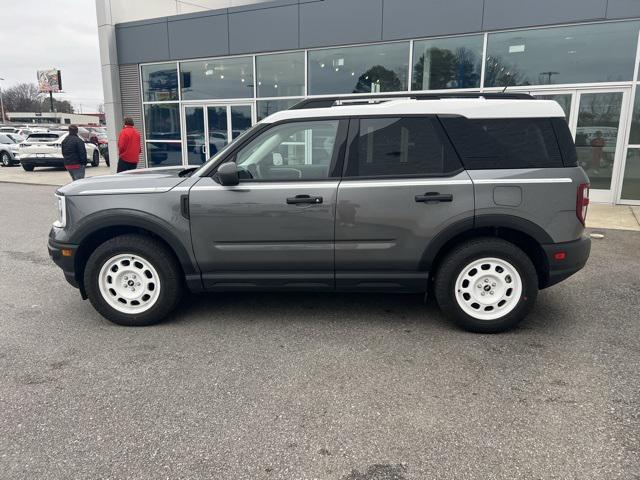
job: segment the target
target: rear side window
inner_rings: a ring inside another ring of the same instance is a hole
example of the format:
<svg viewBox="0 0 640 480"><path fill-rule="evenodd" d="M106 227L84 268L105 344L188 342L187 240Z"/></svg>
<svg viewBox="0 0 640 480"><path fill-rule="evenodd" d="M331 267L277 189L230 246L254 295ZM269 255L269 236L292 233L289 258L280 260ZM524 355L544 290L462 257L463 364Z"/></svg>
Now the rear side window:
<svg viewBox="0 0 640 480"><path fill-rule="evenodd" d="M555 168L564 166L550 118L511 118L489 119L468 119L464 117L441 117L442 122L460 156L465 168L470 170L479 169Z"/></svg>
<svg viewBox="0 0 640 480"><path fill-rule="evenodd" d="M435 117L378 117L374 118L365 118L351 122L355 132L355 137L351 143L345 176L352 177L382 177L414 175L434 176L447 174L459 170L461 166L457 157Z"/></svg>
<svg viewBox="0 0 640 480"><path fill-rule="evenodd" d="M557 138L563 161L564 167L575 167L578 165L577 160L577 155L574 141L567 123L564 118L553 118L551 121Z"/></svg>

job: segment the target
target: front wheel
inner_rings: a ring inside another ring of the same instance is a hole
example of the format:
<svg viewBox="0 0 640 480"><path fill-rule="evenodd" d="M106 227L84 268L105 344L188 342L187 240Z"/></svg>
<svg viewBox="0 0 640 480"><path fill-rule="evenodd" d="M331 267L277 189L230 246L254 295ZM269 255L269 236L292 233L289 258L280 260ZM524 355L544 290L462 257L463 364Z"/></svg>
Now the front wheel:
<svg viewBox="0 0 640 480"><path fill-rule="evenodd" d="M96 150L93 151L92 159L91 163L92 167L96 167L99 165L99 161L100 157L99 152Z"/></svg>
<svg viewBox="0 0 640 480"><path fill-rule="evenodd" d="M122 235L109 240L97 247L88 260L84 274L84 283L88 297L96 310L107 319L117 324L128 326L145 326L158 323L173 311L181 298L183 282L181 271L175 256L164 244L150 237L139 235Z"/></svg>
<svg viewBox="0 0 640 480"><path fill-rule="evenodd" d="M514 327L526 316L533 306L538 292L538 281L536 269L527 255L512 243L496 238L479 238L460 245L446 256L436 274L435 287L435 296L442 311L461 327L467 330L480 333L497 333Z"/></svg>
<svg viewBox="0 0 640 480"><path fill-rule="evenodd" d="M24 170L30 172L34 170L35 166L30 164L24 164L23 162L22 166Z"/></svg>

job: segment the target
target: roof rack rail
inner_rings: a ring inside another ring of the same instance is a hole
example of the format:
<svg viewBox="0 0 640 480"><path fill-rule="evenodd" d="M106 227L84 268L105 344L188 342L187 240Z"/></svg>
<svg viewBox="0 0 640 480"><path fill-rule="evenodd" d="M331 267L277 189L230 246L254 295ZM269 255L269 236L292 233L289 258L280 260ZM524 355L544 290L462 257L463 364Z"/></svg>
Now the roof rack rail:
<svg viewBox="0 0 640 480"><path fill-rule="evenodd" d="M510 93L495 92L473 93L469 92L455 93L421 93L399 92L382 95L373 95L361 94L340 96L309 98L303 100L290 107L289 110L316 108L325 108L344 104L342 102L349 104L364 103L377 103L404 98L406 99L425 100L434 100L450 98L474 98L497 99L524 99L531 100L536 98L526 93Z"/></svg>

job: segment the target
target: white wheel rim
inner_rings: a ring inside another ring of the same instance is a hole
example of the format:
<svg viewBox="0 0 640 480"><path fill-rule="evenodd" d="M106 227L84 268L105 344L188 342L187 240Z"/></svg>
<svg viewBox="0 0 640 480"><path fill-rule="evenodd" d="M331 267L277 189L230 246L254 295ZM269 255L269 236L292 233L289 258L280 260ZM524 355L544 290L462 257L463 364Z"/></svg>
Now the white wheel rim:
<svg viewBox="0 0 640 480"><path fill-rule="evenodd" d="M458 276L455 285L455 297L458 304L464 312L475 319L488 321L502 318L514 309L520 300L522 292L522 280L516 268L507 261L496 258L483 258L474 261L464 267Z"/></svg>
<svg viewBox="0 0 640 480"><path fill-rule="evenodd" d="M128 314L138 314L149 310L158 300L161 288L160 278L156 270L148 260L136 254L121 254L108 259L103 265L99 274L99 289L103 298L111 307L120 312Z"/></svg>

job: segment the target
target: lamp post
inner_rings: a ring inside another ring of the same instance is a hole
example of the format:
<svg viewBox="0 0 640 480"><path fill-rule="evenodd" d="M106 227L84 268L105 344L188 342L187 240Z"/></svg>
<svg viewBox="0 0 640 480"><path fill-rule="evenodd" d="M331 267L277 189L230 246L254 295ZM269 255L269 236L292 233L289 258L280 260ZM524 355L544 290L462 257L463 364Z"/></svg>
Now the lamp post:
<svg viewBox="0 0 640 480"><path fill-rule="evenodd" d="M3 101L3 97L1 85L0 86L0 110L2 118L2 123L6 122L5 121L4 106ZM4 78L0 78L0 81L4 81Z"/></svg>

